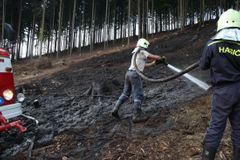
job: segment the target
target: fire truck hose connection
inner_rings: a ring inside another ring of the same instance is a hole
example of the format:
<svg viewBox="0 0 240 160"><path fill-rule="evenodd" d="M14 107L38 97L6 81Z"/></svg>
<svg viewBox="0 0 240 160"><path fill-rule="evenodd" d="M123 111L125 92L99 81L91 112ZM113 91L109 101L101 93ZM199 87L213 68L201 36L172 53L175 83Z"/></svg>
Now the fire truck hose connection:
<svg viewBox="0 0 240 160"><path fill-rule="evenodd" d="M135 68L136 68L136 72L145 80L147 81L160 83L167 82L171 80L175 79L196 68L199 66L199 62L196 62L186 68L180 72L174 74L170 76L158 79L155 79L147 77L144 73L139 70L137 65L136 64L136 57L138 53L137 51L133 56L134 60L133 60ZM168 65L168 63L163 63L166 65Z"/></svg>
<svg viewBox="0 0 240 160"><path fill-rule="evenodd" d="M26 118L34 121L36 126L38 126L39 122L36 118L33 117L28 115L22 114L22 116Z"/></svg>

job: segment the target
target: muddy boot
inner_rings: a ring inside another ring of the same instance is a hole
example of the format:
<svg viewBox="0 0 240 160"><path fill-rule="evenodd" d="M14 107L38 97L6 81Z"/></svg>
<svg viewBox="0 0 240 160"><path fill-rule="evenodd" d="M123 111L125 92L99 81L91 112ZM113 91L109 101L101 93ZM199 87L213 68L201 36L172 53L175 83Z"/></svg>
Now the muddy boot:
<svg viewBox="0 0 240 160"><path fill-rule="evenodd" d="M240 148L234 147L233 150L233 160L240 160Z"/></svg>
<svg viewBox="0 0 240 160"><path fill-rule="evenodd" d="M203 160L214 160L217 149L210 147L209 147L205 145L203 146L202 159Z"/></svg>
<svg viewBox="0 0 240 160"><path fill-rule="evenodd" d="M111 112L112 116L118 119L120 119L120 117L118 113L118 111L120 107L123 103L122 101L118 100L113 109Z"/></svg>
<svg viewBox="0 0 240 160"><path fill-rule="evenodd" d="M138 123L147 121L149 118L148 116L143 113L140 107L141 106L134 106L134 110L132 120L133 123Z"/></svg>

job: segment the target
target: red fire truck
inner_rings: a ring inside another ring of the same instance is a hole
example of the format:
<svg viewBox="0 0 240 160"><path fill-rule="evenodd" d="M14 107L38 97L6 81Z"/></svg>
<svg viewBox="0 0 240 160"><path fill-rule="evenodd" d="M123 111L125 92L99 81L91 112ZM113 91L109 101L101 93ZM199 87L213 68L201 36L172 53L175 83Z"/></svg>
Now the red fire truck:
<svg viewBox="0 0 240 160"><path fill-rule="evenodd" d="M26 128L22 126L22 122L19 120L10 122L12 121L9 120L18 116L22 115L22 104L18 102L22 102L24 100L24 96L21 92L19 95L16 95L13 77L13 71L10 58L10 54L5 50L4 49L0 49L0 132L6 131L12 128L16 128L21 132L25 132ZM18 101L17 103L17 99L18 97Z"/></svg>
<svg viewBox="0 0 240 160"><path fill-rule="evenodd" d="M34 118L30 116L24 115L22 112L22 104L20 104L24 101L25 97L23 93L20 93L16 94L13 75L13 70L11 62L10 54L7 50L0 48L0 132L4 132L9 130L12 128L17 128L21 134L27 130L22 124L22 122L18 117L22 116L26 118L31 119L35 121L35 124L39 122ZM9 28L9 26L4 26L7 27L7 34L12 34L10 33L12 29L13 28Z"/></svg>

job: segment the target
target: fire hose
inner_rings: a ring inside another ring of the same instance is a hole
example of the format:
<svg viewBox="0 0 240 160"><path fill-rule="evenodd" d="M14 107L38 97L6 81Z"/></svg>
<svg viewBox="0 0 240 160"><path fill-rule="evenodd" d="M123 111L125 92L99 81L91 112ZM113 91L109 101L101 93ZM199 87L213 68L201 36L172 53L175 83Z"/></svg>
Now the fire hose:
<svg viewBox="0 0 240 160"><path fill-rule="evenodd" d="M183 70L176 69L175 67L171 65L166 62L162 63L172 70L173 70L178 73L176 73L170 76L162 78L158 78L158 79L151 78L147 76L142 72L139 69L136 63L136 57L139 52L135 52L133 55L133 61L136 71L143 79L147 81L161 83L170 81L175 79L183 75L183 76L187 78L193 82L197 84L197 85L205 90L207 90L212 87L194 77L188 74L185 74L192 70L198 67L199 66L199 62L198 61L189 66Z"/></svg>

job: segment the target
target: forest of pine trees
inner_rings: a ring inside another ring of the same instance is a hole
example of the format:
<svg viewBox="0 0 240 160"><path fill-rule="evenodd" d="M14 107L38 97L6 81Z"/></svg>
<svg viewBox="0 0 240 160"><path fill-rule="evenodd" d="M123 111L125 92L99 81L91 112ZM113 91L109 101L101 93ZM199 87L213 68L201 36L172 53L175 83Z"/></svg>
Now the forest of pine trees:
<svg viewBox="0 0 240 160"><path fill-rule="evenodd" d="M14 45L14 49L16 53L15 59L37 56L41 57L44 54L52 55L57 57L63 52L71 54L75 51L81 55L82 48L89 49L89 53L93 51L96 44L101 43L104 49L115 44L117 41L125 45L129 45L131 37L142 37L149 38L150 35L160 32L178 29L182 29L186 26L197 24L204 25L204 21L216 19L225 10L229 8L238 8L239 4L238 0L1 0L0 4L1 10L0 15L1 27L5 23L11 24L15 30L16 41ZM3 37L4 32L3 27L0 28L2 46L7 44Z"/></svg>

